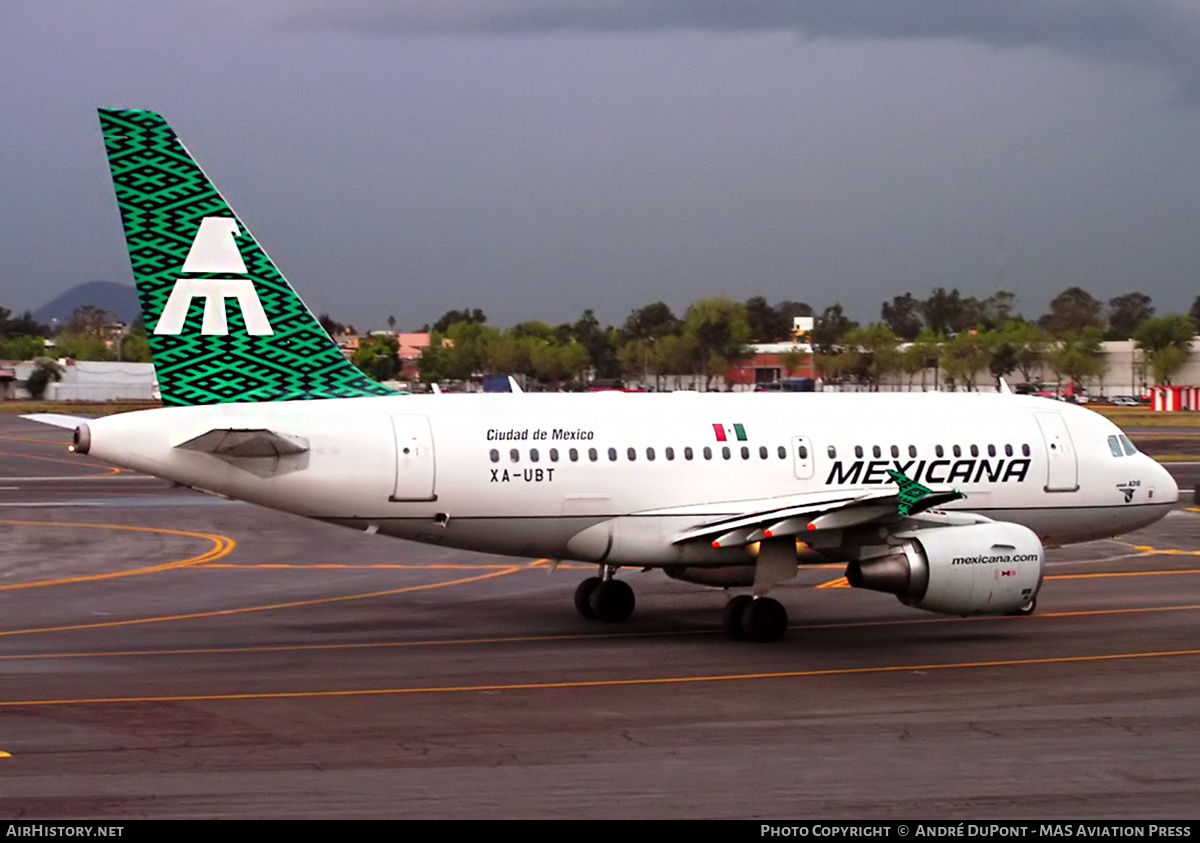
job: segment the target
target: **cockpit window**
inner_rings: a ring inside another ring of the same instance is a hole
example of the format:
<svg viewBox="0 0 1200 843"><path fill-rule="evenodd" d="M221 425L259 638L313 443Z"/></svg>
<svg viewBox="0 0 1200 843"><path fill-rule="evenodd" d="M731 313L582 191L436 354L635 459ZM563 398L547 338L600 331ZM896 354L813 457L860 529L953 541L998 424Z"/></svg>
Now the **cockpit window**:
<svg viewBox="0 0 1200 843"><path fill-rule="evenodd" d="M1132 455L1137 453L1137 449L1129 439L1127 436L1122 434L1119 438L1127 455Z"/></svg>
<svg viewBox="0 0 1200 843"><path fill-rule="evenodd" d="M1123 455L1121 444L1116 435L1107 436L1108 443L1113 456L1118 457Z"/></svg>

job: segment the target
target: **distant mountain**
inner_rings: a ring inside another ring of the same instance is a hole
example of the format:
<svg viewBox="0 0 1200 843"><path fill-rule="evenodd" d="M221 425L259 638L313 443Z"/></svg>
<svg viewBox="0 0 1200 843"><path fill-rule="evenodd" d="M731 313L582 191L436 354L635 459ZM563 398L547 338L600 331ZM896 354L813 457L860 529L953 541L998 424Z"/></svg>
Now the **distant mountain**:
<svg viewBox="0 0 1200 843"><path fill-rule="evenodd" d="M89 305L114 313L120 321L130 324L139 313L139 305L134 287L104 280L93 280L73 287L34 312L34 316L37 321L50 325L57 319L60 325L69 321L76 310L82 306Z"/></svg>

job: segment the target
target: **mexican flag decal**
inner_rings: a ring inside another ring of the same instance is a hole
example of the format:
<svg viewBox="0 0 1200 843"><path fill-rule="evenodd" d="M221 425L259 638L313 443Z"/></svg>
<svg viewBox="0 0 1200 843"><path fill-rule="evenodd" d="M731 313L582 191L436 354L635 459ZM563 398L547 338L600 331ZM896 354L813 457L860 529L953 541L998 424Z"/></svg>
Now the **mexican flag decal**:
<svg viewBox="0 0 1200 843"><path fill-rule="evenodd" d="M717 423L712 424L717 442L724 442L729 441L734 438L738 441L747 441L747 436L743 424L739 423L728 425Z"/></svg>

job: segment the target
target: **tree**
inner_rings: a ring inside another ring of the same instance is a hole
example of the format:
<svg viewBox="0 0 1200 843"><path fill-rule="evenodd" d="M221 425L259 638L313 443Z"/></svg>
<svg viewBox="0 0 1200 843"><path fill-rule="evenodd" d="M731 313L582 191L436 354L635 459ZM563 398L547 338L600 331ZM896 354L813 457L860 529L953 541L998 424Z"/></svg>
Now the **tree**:
<svg viewBox="0 0 1200 843"><path fill-rule="evenodd" d="M979 321L982 326L989 330L1001 330L1011 321L1017 318L1015 314L1016 304L1016 295L1010 291L998 290L992 295L980 302L981 311Z"/></svg>
<svg viewBox="0 0 1200 843"><path fill-rule="evenodd" d="M1103 356L1101 345L1103 338L1103 332L1099 327L1094 326L1078 331L1072 331L1061 338L1057 347L1050 351L1049 362L1054 371L1069 378L1073 386L1073 390L1077 393L1085 380L1103 376L1107 369L1107 363Z"/></svg>
<svg viewBox="0 0 1200 843"><path fill-rule="evenodd" d="M978 373L987 366L990 358L990 352L988 338L983 334L965 331L942 344L941 365L948 380L953 380L954 384L962 384L967 391L976 391L976 382Z"/></svg>
<svg viewBox="0 0 1200 843"><path fill-rule="evenodd" d="M1172 376L1186 363L1196 326L1190 317L1174 315L1148 319L1140 326L1135 335L1135 341L1145 358L1156 384L1170 384Z"/></svg>
<svg viewBox="0 0 1200 843"><path fill-rule="evenodd" d="M968 308L967 303L956 288L948 292L942 286L933 290L928 298L920 305L926 327L936 333L947 335L954 334L975 327L977 322L978 304L971 299L972 307Z"/></svg>
<svg viewBox="0 0 1200 843"><path fill-rule="evenodd" d="M1132 338L1142 324L1153 316L1154 310L1150 296L1139 292L1132 292L1109 299L1109 328L1108 339L1123 340Z"/></svg>
<svg viewBox="0 0 1200 843"><path fill-rule="evenodd" d="M826 308L819 317L815 318L812 340L812 344L817 352L823 356L836 354L844 350L844 338L846 333L858 327L858 323L851 320L844 314L843 306L838 302Z"/></svg>
<svg viewBox="0 0 1200 843"><path fill-rule="evenodd" d="M400 370L399 353L399 343L396 337L385 335L373 335L366 338L355 352L352 358L353 364L376 381L392 380Z"/></svg>
<svg viewBox="0 0 1200 843"><path fill-rule="evenodd" d="M612 341L613 328L602 329L593 309L586 309L572 328L573 337L586 351L592 365L600 377L615 377L617 373L616 350ZM584 375L580 373L580 380Z"/></svg>
<svg viewBox="0 0 1200 843"><path fill-rule="evenodd" d="M1039 319L1039 324L1054 337L1061 339L1072 333L1079 333L1091 328L1103 328L1102 306L1101 302L1079 287L1070 287L1060 293L1051 301L1050 312Z"/></svg>
<svg viewBox="0 0 1200 843"><path fill-rule="evenodd" d="M790 378L794 372L800 369L809 358L809 354L801 349L797 345L780 353L778 358L784 377Z"/></svg>
<svg viewBox="0 0 1200 843"><path fill-rule="evenodd" d="M84 336L101 337L105 335L107 327L118 321L114 314L93 305L82 305L75 310L65 329L69 333Z"/></svg>
<svg viewBox="0 0 1200 843"><path fill-rule="evenodd" d="M901 361L899 349L900 339L887 324L874 323L866 327L849 331L845 336L845 343L860 354L857 368L861 380L869 386L872 391L877 391L881 382L890 374L899 370Z"/></svg>
<svg viewBox="0 0 1200 843"><path fill-rule="evenodd" d="M911 293L906 292L903 296L895 296L890 303L884 302L881 309L881 317L884 323L899 337L907 341L912 341L920 334L923 328L923 323L921 315L921 303L913 297Z"/></svg>
<svg viewBox="0 0 1200 843"><path fill-rule="evenodd" d="M482 324L486 323L487 317L481 309L477 308L470 310L449 310L432 325L431 330L444 335L448 333L451 326L457 323Z"/></svg>
<svg viewBox="0 0 1200 843"><path fill-rule="evenodd" d="M707 389L715 375L723 375L731 364L748 357L750 333L744 305L723 297L697 300L688 310L685 317L685 332L695 339L693 370L703 375Z"/></svg>
<svg viewBox="0 0 1200 843"><path fill-rule="evenodd" d="M49 383L59 381L64 373L62 368L57 362L45 357L36 359L34 367L27 381L27 388L34 400L41 400Z"/></svg>
<svg viewBox="0 0 1200 843"><path fill-rule="evenodd" d="M321 313L318 318L320 324L332 339L338 334L344 334L346 331L345 325L335 320L327 313Z"/></svg>
<svg viewBox="0 0 1200 843"><path fill-rule="evenodd" d="M1012 347L1015 355L1016 369L1020 370L1024 382L1034 382L1040 372L1050 340L1041 327L1031 322L1010 322L1001 332L1000 341Z"/></svg>
<svg viewBox="0 0 1200 843"><path fill-rule="evenodd" d="M625 335L631 338L645 340L680 334L683 329L683 323L674 315L669 306L660 301L631 312L622 329Z"/></svg>
<svg viewBox="0 0 1200 843"><path fill-rule="evenodd" d="M763 296L753 296L745 302L746 315L752 343L769 343L786 341L790 337L792 324L790 319L771 306Z"/></svg>

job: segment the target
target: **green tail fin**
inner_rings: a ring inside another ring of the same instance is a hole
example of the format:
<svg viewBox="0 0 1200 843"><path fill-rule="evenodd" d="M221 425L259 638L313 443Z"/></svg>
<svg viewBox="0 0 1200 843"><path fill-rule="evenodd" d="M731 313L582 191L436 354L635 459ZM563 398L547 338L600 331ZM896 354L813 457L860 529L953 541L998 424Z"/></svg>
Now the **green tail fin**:
<svg viewBox="0 0 1200 843"><path fill-rule="evenodd" d="M139 297L164 404L187 405L336 398L396 394L365 376L349 362L209 180L162 117L151 111L100 109L99 115Z"/></svg>

